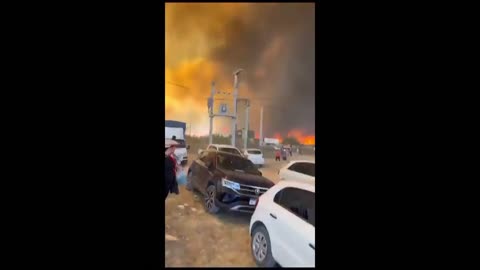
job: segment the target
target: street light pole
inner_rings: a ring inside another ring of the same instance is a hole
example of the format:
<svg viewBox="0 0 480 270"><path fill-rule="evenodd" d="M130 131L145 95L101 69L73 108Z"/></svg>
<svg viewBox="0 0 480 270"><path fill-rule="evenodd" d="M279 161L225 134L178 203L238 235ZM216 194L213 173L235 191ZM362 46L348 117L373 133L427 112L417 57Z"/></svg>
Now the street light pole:
<svg viewBox="0 0 480 270"><path fill-rule="evenodd" d="M259 145L262 146L263 146L263 106L261 106L260 115L260 128L259 141Z"/></svg>
<svg viewBox="0 0 480 270"><path fill-rule="evenodd" d="M214 117L213 113L215 88L215 82L212 82L211 95L208 101L209 113L210 120L209 131L209 144L212 144L212 140L213 124L213 117Z"/></svg>
<svg viewBox="0 0 480 270"><path fill-rule="evenodd" d="M249 100L247 99L245 100L246 106L246 110L245 127L244 145L244 150L246 151L248 144L248 140L249 122L249 106L250 108Z"/></svg>
<svg viewBox="0 0 480 270"><path fill-rule="evenodd" d="M242 73L242 69L238 69L233 73L234 77L234 86L233 101L233 105L232 124L232 142L231 140L232 146L236 147L235 146L236 126L237 114L237 102L238 90L239 78L238 76L241 71Z"/></svg>

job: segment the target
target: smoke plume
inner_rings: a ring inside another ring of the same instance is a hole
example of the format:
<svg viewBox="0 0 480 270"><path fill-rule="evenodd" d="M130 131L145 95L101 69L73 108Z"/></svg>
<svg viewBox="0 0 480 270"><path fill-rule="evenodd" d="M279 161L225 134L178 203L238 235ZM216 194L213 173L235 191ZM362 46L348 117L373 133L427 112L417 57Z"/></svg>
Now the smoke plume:
<svg viewBox="0 0 480 270"><path fill-rule="evenodd" d="M233 71L238 68L245 69L240 75L239 97L251 99L250 120L250 127L258 137L260 121L260 107L264 106L263 131L264 137L273 137L276 133L285 138L294 130L305 137L314 135L315 109L315 7L313 3L228 3L224 4L184 3L167 3L166 8L166 117L191 123L193 134L208 134L207 98L210 94L211 82L215 80L217 89L230 92L233 87ZM214 124L214 131L220 133L229 133L231 125L229 119L217 119ZM240 116L237 124L239 129L244 127L244 105L240 104L238 110ZM226 99L222 102L231 107L230 95L221 96Z"/></svg>

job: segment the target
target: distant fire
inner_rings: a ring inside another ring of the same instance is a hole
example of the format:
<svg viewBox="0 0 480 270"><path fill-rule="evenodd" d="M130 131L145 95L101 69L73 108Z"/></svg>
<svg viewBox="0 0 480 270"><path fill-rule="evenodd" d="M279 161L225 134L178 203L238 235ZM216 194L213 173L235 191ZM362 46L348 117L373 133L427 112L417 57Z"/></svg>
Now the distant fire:
<svg viewBox="0 0 480 270"><path fill-rule="evenodd" d="M298 140L301 144L310 145L315 145L315 135L306 135L303 131L296 129L292 129L294 130L289 131L286 136L281 136L283 135L277 132L276 134L275 132L273 138L278 139L281 143L285 138L289 137L292 137Z"/></svg>
<svg viewBox="0 0 480 270"><path fill-rule="evenodd" d="M315 136L313 135L309 135L311 136L305 136L305 137L300 139L303 144L308 145L315 145Z"/></svg>
<svg viewBox="0 0 480 270"><path fill-rule="evenodd" d="M294 129L290 131L287 136L290 137L296 138L300 143L308 145L312 145L315 144L315 135L305 135L303 131L296 129Z"/></svg>

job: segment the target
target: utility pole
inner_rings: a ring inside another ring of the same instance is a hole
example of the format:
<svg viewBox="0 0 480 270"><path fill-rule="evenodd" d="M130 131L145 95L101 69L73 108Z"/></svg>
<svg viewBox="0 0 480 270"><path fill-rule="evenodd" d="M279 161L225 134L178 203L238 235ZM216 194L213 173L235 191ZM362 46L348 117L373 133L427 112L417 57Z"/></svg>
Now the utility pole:
<svg viewBox="0 0 480 270"><path fill-rule="evenodd" d="M238 69L233 73L234 77L234 86L233 103L234 109L233 107L232 122L232 142L231 140L232 146L236 147L235 146L236 128L237 110L237 104L238 88L239 80L238 76L242 69Z"/></svg>
<svg viewBox="0 0 480 270"><path fill-rule="evenodd" d="M262 146L263 146L263 106L261 106L260 113L260 128L259 141L259 145Z"/></svg>
<svg viewBox="0 0 480 270"><path fill-rule="evenodd" d="M189 135L191 138L192 134L192 114L190 114L189 117L189 121L190 125L188 126L190 126L189 131Z"/></svg>
<svg viewBox="0 0 480 270"><path fill-rule="evenodd" d="M246 109L245 126L245 130L244 143L244 147L245 151L246 151L248 144L248 140L249 122L249 108L250 106L249 101L247 98L245 101L246 105Z"/></svg>
<svg viewBox="0 0 480 270"><path fill-rule="evenodd" d="M213 118L214 116L213 111L215 88L215 82L212 82L211 95L208 101L208 105L210 121L209 130L209 144L212 144L212 140L213 122Z"/></svg>

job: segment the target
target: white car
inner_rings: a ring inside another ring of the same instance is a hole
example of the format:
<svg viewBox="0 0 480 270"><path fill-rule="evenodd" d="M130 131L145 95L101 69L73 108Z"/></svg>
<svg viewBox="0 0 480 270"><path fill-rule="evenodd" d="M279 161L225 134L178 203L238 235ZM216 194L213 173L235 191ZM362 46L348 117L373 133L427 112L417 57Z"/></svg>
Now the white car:
<svg viewBox="0 0 480 270"><path fill-rule="evenodd" d="M230 145L216 144L210 144L207 148L207 150L211 150L218 151L226 152L240 155L240 156L244 157L244 155L242 155L240 150L239 149L235 147ZM199 152L200 153L202 150L199 151Z"/></svg>
<svg viewBox="0 0 480 270"><path fill-rule="evenodd" d="M286 166L279 170L279 176L280 180L292 180L306 182L315 183L315 162L306 160L296 160L289 162Z"/></svg>
<svg viewBox="0 0 480 270"><path fill-rule="evenodd" d="M257 200L257 205L250 222L251 248L253 256L258 266L263 267L273 267L278 264L283 267L315 267L315 184L293 181L282 181L272 187Z"/></svg>
<svg viewBox="0 0 480 270"><path fill-rule="evenodd" d="M258 166L263 166L264 164L264 159L262 151L258 149L246 149L248 150L244 151L244 156L248 158L254 164Z"/></svg>

